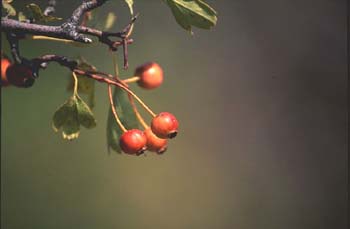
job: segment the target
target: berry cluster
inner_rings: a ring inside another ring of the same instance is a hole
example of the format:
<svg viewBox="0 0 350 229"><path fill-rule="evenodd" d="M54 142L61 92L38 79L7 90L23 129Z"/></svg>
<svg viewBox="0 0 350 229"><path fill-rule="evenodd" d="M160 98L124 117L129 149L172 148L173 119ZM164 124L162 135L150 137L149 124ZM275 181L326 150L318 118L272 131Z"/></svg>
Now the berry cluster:
<svg viewBox="0 0 350 229"><path fill-rule="evenodd" d="M138 119L144 128L144 131L137 129L126 130L119 121L118 123L124 132L121 136L119 141L121 149L127 154L140 155L147 150L159 154L163 154L167 148L167 139L174 138L177 134L179 124L175 116L168 112L162 112L157 115L155 115L151 110L150 113L153 117L150 128L146 123L138 112L136 107L134 105L134 110ZM163 70L157 63L151 62L137 67L135 71L135 77L124 80L123 83L136 82L141 87L145 89L153 89L159 87L163 81ZM113 112L117 115L115 111Z"/></svg>
<svg viewBox="0 0 350 229"><path fill-rule="evenodd" d="M4 87L11 85L18 87L26 88L32 86L35 80L33 73L30 67L24 64L20 64L12 63L9 59L5 57L1 57L1 86Z"/></svg>
<svg viewBox="0 0 350 229"><path fill-rule="evenodd" d="M125 154L140 155L147 150L159 154L163 154L167 148L167 139L174 138L177 134L179 124L175 116L168 112L162 112L157 115L138 97L128 88L128 83L136 82L141 88L148 89L154 89L160 86L163 81L163 70L156 62L148 62L136 68L134 76L128 79L120 80L117 76L115 84L128 92L130 98L132 96L137 99L144 108L150 113L153 118L150 126L148 126L137 109L132 99L130 101L138 121L142 124L144 131L137 129L133 129L127 130L123 125L119 119L118 114L114 106L112 97L110 94L110 101L113 113L117 122L123 133L120 137L119 142L120 147ZM35 80L33 73L30 67L24 64L11 63L9 59L2 55L1 60L1 86L7 86L11 85L24 88L32 86Z"/></svg>

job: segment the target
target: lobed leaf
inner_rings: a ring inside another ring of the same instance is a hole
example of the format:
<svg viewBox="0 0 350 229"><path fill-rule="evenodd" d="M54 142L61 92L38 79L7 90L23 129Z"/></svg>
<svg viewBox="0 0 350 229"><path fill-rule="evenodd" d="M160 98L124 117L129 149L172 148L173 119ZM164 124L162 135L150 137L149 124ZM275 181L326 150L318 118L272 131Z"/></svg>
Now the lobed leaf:
<svg viewBox="0 0 350 229"><path fill-rule="evenodd" d="M80 125L81 125L88 129L92 128L96 126L96 122L92 112L85 102L77 95L73 95L60 107L58 109L54 114L53 119L53 128L56 132L62 129L62 134L64 139L71 140L78 138L80 131Z"/></svg>
<svg viewBox="0 0 350 229"><path fill-rule="evenodd" d="M209 29L216 25L217 19L217 14L215 10L208 5L208 4L201 0L164 0L170 8L178 24L186 30L190 31L192 34L192 26L194 26L203 29Z"/></svg>
<svg viewBox="0 0 350 229"><path fill-rule="evenodd" d="M122 89L116 86L113 93L113 99L115 107L119 117L125 128L129 129L140 128L135 114L132 107L127 93ZM109 111L107 123L107 143L109 153L112 148L115 152L120 153L122 152L119 143L119 138L123 133L121 129L116 122L116 121L111 108L110 107Z"/></svg>

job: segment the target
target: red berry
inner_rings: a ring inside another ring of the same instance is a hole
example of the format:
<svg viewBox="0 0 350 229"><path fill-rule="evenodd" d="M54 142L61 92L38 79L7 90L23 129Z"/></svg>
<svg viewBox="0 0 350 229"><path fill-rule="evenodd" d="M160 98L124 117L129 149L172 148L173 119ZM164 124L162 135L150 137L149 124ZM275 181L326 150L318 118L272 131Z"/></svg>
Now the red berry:
<svg viewBox="0 0 350 229"><path fill-rule="evenodd" d="M143 131L136 129L131 129L133 130L129 130L122 134L120 138L120 146L123 151L128 154L132 154L139 155L143 153L146 149L147 138L146 137Z"/></svg>
<svg viewBox="0 0 350 229"><path fill-rule="evenodd" d="M136 68L135 73L135 75L140 77L138 84L141 87L147 89L153 89L158 87L162 84L163 80L163 72L162 68L156 63L154 62L150 62L142 65Z"/></svg>
<svg viewBox="0 0 350 229"><path fill-rule="evenodd" d="M34 81L34 79L32 71L28 66L21 64L13 64L8 67L6 72L7 78L10 83L11 84L18 87L29 87L33 85Z"/></svg>
<svg viewBox="0 0 350 229"><path fill-rule="evenodd" d="M162 112L152 119L151 128L153 132L157 137L165 139L166 138L174 138L177 134L179 124L175 116L170 113L166 112Z"/></svg>
<svg viewBox="0 0 350 229"><path fill-rule="evenodd" d="M150 128L149 128L144 131L147 139L147 150L154 152L155 152L158 154L163 154L167 149L167 140L165 139L159 138L154 134Z"/></svg>
<svg viewBox="0 0 350 229"><path fill-rule="evenodd" d="M6 71L11 64L10 60L9 60L6 58L1 58L1 86L8 86L9 84L6 74Z"/></svg>

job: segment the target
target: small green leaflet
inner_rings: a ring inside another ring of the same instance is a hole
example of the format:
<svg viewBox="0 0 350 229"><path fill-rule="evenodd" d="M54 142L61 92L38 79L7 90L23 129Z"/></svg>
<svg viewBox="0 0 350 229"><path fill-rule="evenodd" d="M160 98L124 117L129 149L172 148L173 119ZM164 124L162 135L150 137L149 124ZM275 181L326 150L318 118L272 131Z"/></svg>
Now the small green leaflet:
<svg viewBox="0 0 350 229"><path fill-rule="evenodd" d="M138 128L138 122L135 114L129 100L128 95L124 90L116 86L113 93L113 99L115 107L119 117L125 128L130 129ZM123 132L116 122L115 118L110 107L109 111L107 123L107 143L109 153L112 148L115 152L120 153L122 152L119 143L119 139Z"/></svg>
<svg viewBox="0 0 350 229"><path fill-rule="evenodd" d="M18 20L21 22L27 21L25 20L27 19L23 12L19 11L21 12L18 12Z"/></svg>
<svg viewBox="0 0 350 229"><path fill-rule="evenodd" d="M10 1L2 0L2 6L5 11L7 16L14 16L16 15L16 11L12 6L10 3L13 1Z"/></svg>
<svg viewBox="0 0 350 229"><path fill-rule="evenodd" d="M80 125L81 125L88 129L92 128L96 126L96 122L92 112L85 102L77 95L79 94L75 94L69 98L54 114L53 119L53 128L56 132L62 128L62 134L64 139L71 140L78 138L80 131Z"/></svg>
<svg viewBox="0 0 350 229"><path fill-rule="evenodd" d="M87 77L81 76L79 77L78 78L78 93L87 95L87 102L90 108L92 109L95 105L95 80L92 79ZM77 68L86 71L97 71L96 67L88 63L84 58L80 57L78 60L78 63ZM68 91L73 91L74 86L74 82L73 78L70 74L68 80L69 80L67 88Z"/></svg>
<svg viewBox="0 0 350 229"><path fill-rule="evenodd" d="M201 0L164 0L168 5L170 7L173 14L178 24L186 30L190 31L192 34L192 26L194 26L203 29L209 29L216 25L217 19L217 14L215 10L208 5L208 4Z"/></svg>
<svg viewBox="0 0 350 229"><path fill-rule="evenodd" d="M127 4L129 8L131 16L132 14L133 16L133 0L124 0Z"/></svg>
<svg viewBox="0 0 350 229"><path fill-rule="evenodd" d="M33 3L30 4L26 6L32 13L33 18L35 21L36 22L42 22L46 23L48 22L62 20L62 18L56 17L49 15L45 15L39 6Z"/></svg>

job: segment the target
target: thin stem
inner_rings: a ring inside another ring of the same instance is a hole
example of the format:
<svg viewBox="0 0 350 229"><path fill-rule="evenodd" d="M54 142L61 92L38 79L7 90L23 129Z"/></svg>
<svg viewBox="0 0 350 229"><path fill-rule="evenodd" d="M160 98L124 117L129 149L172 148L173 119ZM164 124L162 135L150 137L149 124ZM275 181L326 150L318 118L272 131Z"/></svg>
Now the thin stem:
<svg viewBox="0 0 350 229"><path fill-rule="evenodd" d="M95 74L91 72L87 72L79 69L74 69L73 71L79 75L84 75L94 79L98 81L104 82L110 84L112 84L119 87L127 92L133 96L141 105L152 117L155 117L156 115L138 96L117 79L110 78L108 77L104 77L100 75Z"/></svg>
<svg viewBox="0 0 350 229"><path fill-rule="evenodd" d="M140 77L138 76L134 76L123 80L121 81L126 84L131 83L132 83L136 82L140 80Z"/></svg>
<svg viewBox="0 0 350 229"><path fill-rule="evenodd" d="M138 111L136 106L135 105L133 98L129 92L128 94L128 98L133 108L135 114L137 118L144 128L147 129L148 127L144 120ZM119 70L117 62L116 55L111 51L112 58L114 70L115 76L116 79L119 80ZM120 82L126 87L128 87L128 85L123 81Z"/></svg>
<svg viewBox="0 0 350 229"><path fill-rule="evenodd" d="M144 129L148 129L149 127L146 123L145 121L139 112L133 99L130 95L129 93L129 100L131 104L135 114L138 120L144 128Z"/></svg>
<svg viewBox="0 0 350 229"><path fill-rule="evenodd" d="M124 39L122 41L123 47L122 45L123 49L123 58L124 62L123 67L126 71L127 70L129 65L128 62L128 48L127 41L128 40Z"/></svg>
<svg viewBox="0 0 350 229"><path fill-rule="evenodd" d="M113 98L112 93L112 88L111 84L108 84L108 90L109 102L111 105L112 111L115 119L122 130L124 132L128 131L126 129L120 120L117 112L114 106ZM117 62L113 53L111 53L112 55L114 71L114 78L118 79L118 67Z"/></svg>
<svg viewBox="0 0 350 229"><path fill-rule="evenodd" d="M120 120L114 105L113 99L112 90L111 84L108 84L108 92L110 104L112 112L118 125L119 125L123 132L126 132L127 130Z"/></svg>
<svg viewBox="0 0 350 229"><path fill-rule="evenodd" d="M75 72L72 72L72 75L74 79L74 95L75 97L78 93L78 80L76 75Z"/></svg>
<svg viewBox="0 0 350 229"><path fill-rule="evenodd" d="M115 83L115 85L121 88L126 91L134 97L142 106L152 117L155 117L156 115L140 98L133 92L128 88L122 84L120 83Z"/></svg>
<svg viewBox="0 0 350 229"><path fill-rule="evenodd" d="M44 36L37 35L33 35L28 37L33 40L46 40L57 41L67 43L73 43L76 41L70 40L59 38Z"/></svg>
<svg viewBox="0 0 350 229"><path fill-rule="evenodd" d="M117 58L115 54L111 51L110 54L111 52L112 57L114 72L116 80L117 79L119 79L119 70L117 62Z"/></svg>

